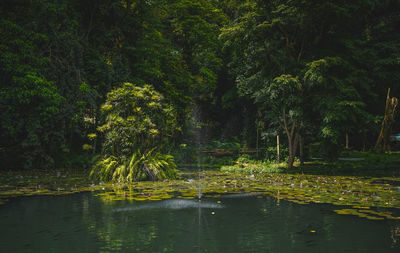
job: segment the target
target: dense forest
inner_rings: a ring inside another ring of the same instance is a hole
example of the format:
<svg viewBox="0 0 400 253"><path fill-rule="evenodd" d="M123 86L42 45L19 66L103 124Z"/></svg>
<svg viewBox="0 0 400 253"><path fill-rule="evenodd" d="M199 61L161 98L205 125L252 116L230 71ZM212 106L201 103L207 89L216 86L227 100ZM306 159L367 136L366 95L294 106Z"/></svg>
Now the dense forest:
<svg viewBox="0 0 400 253"><path fill-rule="evenodd" d="M400 97L400 2L396 0L327 0L323 1L309 0L118 0L1 0L0 5L0 159L2 169L81 167L91 166L93 158L103 154L110 155L100 162L113 162L114 156L138 157L142 152L147 158L171 164L171 154L185 147L215 143L238 143L242 147L263 147L262 159L267 149L275 145L276 135L280 135L282 144L294 158L299 146L317 146L323 156L335 156L344 148L346 135L353 149L371 149L375 145L384 115L386 95L389 87L391 97ZM393 130L400 130L396 122Z"/></svg>

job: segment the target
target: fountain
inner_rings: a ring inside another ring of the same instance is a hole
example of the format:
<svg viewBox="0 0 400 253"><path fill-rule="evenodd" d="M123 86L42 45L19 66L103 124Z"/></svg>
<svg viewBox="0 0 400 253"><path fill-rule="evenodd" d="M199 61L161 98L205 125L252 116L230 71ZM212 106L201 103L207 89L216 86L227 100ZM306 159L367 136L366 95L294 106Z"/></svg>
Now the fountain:
<svg viewBox="0 0 400 253"><path fill-rule="evenodd" d="M198 201L201 201L202 194L201 191L201 158L200 149L201 145L200 118L200 114L199 109L196 105L192 110L192 125L194 129L195 144L197 151L196 149L197 162L198 182L197 189L198 187Z"/></svg>

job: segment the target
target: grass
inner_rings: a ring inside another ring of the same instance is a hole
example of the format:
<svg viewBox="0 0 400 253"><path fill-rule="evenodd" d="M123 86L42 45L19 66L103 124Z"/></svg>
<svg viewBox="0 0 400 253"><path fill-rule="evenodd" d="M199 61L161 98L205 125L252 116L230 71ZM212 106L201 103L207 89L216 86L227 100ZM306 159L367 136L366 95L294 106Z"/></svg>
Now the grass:
<svg viewBox="0 0 400 253"><path fill-rule="evenodd" d="M234 165L222 166L220 170L226 172L249 173L253 174L254 173L279 173L284 172L286 165L286 163L275 163L264 161L255 160L251 159L247 156L240 156L234 163Z"/></svg>
<svg viewBox="0 0 400 253"><path fill-rule="evenodd" d="M333 161L321 160L308 160L302 165L298 162L294 162L294 168L290 170L286 169L287 165L285 162L279 163L254 159L247 155L243 155L234 161L233 157L215 158L211 160L201 159L202 163L198 164L180 164L179 168L196 168L200 167L203 169L219 169L224 172L247 173L277 173L300 174L325 175L342 175L374 177L400 177L400 151L385 153L364 152L354 151L345 151L340 154L340 158L358 158L358 160L337 160Z"/></svg>

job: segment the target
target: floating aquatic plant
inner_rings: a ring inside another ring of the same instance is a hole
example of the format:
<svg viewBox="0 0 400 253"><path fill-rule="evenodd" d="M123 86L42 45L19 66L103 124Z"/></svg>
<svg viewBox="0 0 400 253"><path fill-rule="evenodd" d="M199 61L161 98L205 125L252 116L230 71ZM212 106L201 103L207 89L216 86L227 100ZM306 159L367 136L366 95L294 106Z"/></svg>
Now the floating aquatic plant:
<svg viewBox="0 0 400 253"><path fill-rule="evenodd" d="M359 209L354 209L350 208L352 209L346 209L334 210L337 214L346 215L354 215L359 217L368 219L373 220L382 220L386 219L399 220L400 218L400 217L392 216L392 212L384 211L385 212L380 212L371 210Z"/></svg>
<svg viewBox="0 0 400 253"><path fill-rule="evenodd" d="M290 174L256 174L253 178L243 174L211 171L202 171L201 192L203 198L214 198L218 200L227 194L260 193L259 197L266 195L300 204L319 203L328 203L336 205L353 207L357 212L359 217L366 216L381 218L392 218L388 216L378 216L372 213L364 212L359 210L368 210L372 207L395 208L400 208L400 195L397 190L397 186L386 184L384 180L379 181L375 178L333 176ZM59 177L55 174L30 176L24 175L24 179L19 178L17 174L1 177L0 196L1 202L16 196L41 195L45 194L50 195L65 194L84 191L97 190L96 196L107 202L126 200L133 201L158 201L175 197L189 199L198 198L198 184L195 173L183 172L180 179L164 181L148 181L114 184L93 184L85 178L88 174L75 175L69 174L63 179L64 171ZM389 180L400 181L396 177ZM6 180L7 176L11 180Z"/></svg>

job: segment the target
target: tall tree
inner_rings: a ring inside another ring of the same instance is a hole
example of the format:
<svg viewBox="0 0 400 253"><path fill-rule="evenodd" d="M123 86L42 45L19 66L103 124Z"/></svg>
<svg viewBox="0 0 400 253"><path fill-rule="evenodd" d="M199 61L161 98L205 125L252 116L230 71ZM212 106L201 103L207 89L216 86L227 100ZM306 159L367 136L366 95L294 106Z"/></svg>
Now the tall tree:
<svg viewBox="0 0 400 253"><path fill-rule="evenodd" d="M327 147L337 143L343 128L337 127L346 123L348 127L353 121L354 115L363 114L364 110L361 94L368 94L368 86L369 82L361 83L356 78L361 71L348 55L352 53L345 44L354 43L365 25L365 19L371 12L374 1L360 1L349 3L333 1L289 1L247 1L241 5L239 15L223 31L220 38L225 42L225 47L233 49L233 63L236 67L238 87L242 92L257 99L260 90L272 92L269 87L276 84L278 80L288 79L295 80L300 83L301 91L296 95L306 98L299 108L300 122L310 121L320 126L319 135L326 140ZM340 105L352 113L344 114L336 105ZM305 108L318 108L315 113L311 114ZM267 110L272 107L265 101ZM293 143L289 135L287 143ZM287 166L292 167L292 158ZM280 120L275 116L274 121ZM283 109L280 116L283 117Z"/></svg>
<svg viewBox="0 0 400 253"><path fill-rule="evenodd" d="M15 4L5 1L0 7L2 14L0 21L0 48L1 52L0 63L0 109L1 113L0 122L0 152L4 167L12 168L53 167L55 163L54 159L63 141L63 132L58 130L60 117L59 113L64 99L56 85L46 77L45 69L49 66L49 60L44 54L44 45L48 40L47 36L32 29L29 20L20 19L24 12L24 8Z"/></svg>

